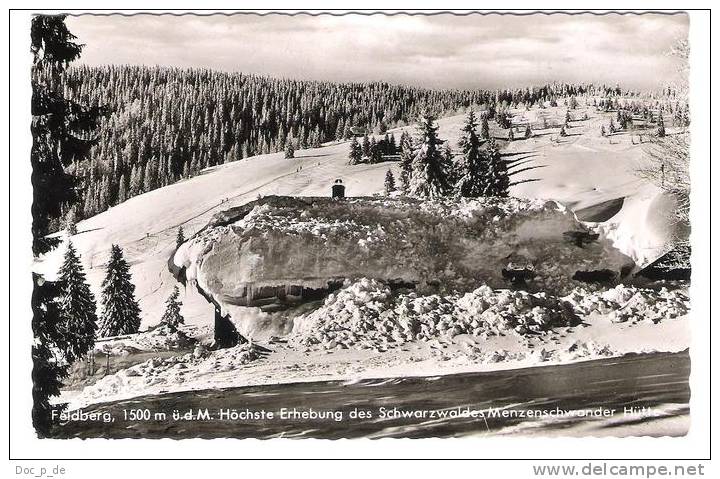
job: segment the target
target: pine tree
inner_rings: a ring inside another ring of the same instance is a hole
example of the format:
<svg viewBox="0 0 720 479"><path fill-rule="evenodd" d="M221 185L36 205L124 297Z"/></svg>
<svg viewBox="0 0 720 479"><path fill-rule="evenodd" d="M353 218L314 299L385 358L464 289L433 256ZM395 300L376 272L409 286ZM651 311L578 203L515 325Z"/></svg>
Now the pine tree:
<svg viewBox="0 0 720 479"><path fill-rule="evenodd" d="M484 115L482 116L481 127L481 138L484 139L488 139L490 138L489 127L487 116L488 115Z"/></svg>
<svg viewBox="0 0 720 479"><path fill-rule="evenodd" d="M509 194L510 180L510 176L506 162L501 155L494 140L490 140L487 150L486 186L482 196L497 197L507 197Z"/></svg>
<svg viewBox="0 0 720 479"><path fill-rule="evenodd" d="M294 157L295 151L292 142L292 140L288 140L286 145L285 152L285 158L288 159L293 159Z"/></svg>
<svg viewBox="0 0 720 479"><path fill-rule="evenodd" d="M388 169L386 174L384 183L385 193L387 195L389 195L396 190L395 179L393 174L391 170L389 169Z"/></svg>
<svg viewBox="0 0 720 479"><path fill-rule="evenodd" d="M108 111L102 106L88 107L64 97L65 84L63 75L71 62L79 58L83 46L74 42L76 38L65 26L65 15L36 15L31 22L31 52L33 56L32 78L31 123L32 144L30 158L32 170L31 181L33 185L32 222L32 249L34 256L46 253L59 245L61 239L48 235L62 215L63 208L84 203L77 178L65 169L73 163L79 163L89 157L90 150L97 142L95 135L101 117ZM60 313L57 300L61 292L57 284L46 280L41 275L33 274L34 287L31 300L33 341L31 350L33 390L32 422L39 437L48 437L54 422L51 412L65 406L51 406L49 398L59 396L63 378L67 378L68 366L61 357L71 352L71 347L59 332ZM84 132L80 137L78 131Z"/></svg>
<svg viewBox="0 0 720 479"><path fill-rule="evenodd" d="M115 336L125 334L133 334L139 332L140 322L140 309L134 295L135 287L132 283L128 265L124 258L121 248L117 245L112 245L110 259L108 263L106 276L102 284L102 317L99 332L101 337Z"/></svg>
<svg viewBox="0 0 720 479"><path fill-rule="evenodd" d="M660 114L658 118L658 123L657 136L661 138L666 136L666 130L665 132L664 122L662 114Z"/></svg>
<svg viewBox="0 0 720 479"><path fill-rule="evenodd" d="M182 226L181 225L178 229L176 237L176 249L178 248L185 242L184 231Z"/></svg>
<svg viewBox="0 0 720 479"><path fill-rule="evenodd" d="M65 335L61 333L59 304L56 299L60 296L60 289L57 283L44 280L43 276L33 273L34 286L31 303L33 313L32 324L34 339L31 349L31 356L33 361L32 378L33 383L32 392L33 399L32 422L39 437L49 437L53 423L52 410L64 410L64 405L55 406L50 404L49 398L59 396L62 385L62 380L68 376L69 364L61 357L56 357L56 353L69 350Z"/></svg>
<svg viewBox="0 0 720 479"><path fill-rule="evenodd" d="M448 172L446 168L446 162L442 153L437 147L443 143L437 136L437 127L434 116L430 114L424 114L418 129L420 144L412 164L412 174L409 186L409 194L420 197L431 198L436 198L444 196L450 193L451 187L448 181Z"/></svg>
<svg viewBox="0 0 720 479"><path fill-rule="evenodd" d="M397 154L397 142L394 133L392 133L389 138L388 149L388 154L393 155Z"/></svg>
<svg viewBox="0 0 720 479"><path fill-rule="evenodd" d="M400 157L400 165L401 171L400 175L401 185L401 189L406 194L409 190L409 185L412 174L413 151L412 140L409 134L405 131L403 131L400 141L400 146L401 150Z"/></svg>
<svg viewBox="0 0 720 479"><path fill-rule="evenodd" d="M381 145L377 143L374 137L373 137L370 143L370 163L378 163L382 162L382 156Z"/></svg>
<svg viewBox="0 0 720 479"><path fill-rule="evenodd" d="M71 362L84 356L91 349L95 342L95 334L97 327L96 305L94 296L90 290L80 259L72 243L69 241L63 263L59 271L59 284L61 291L59 299L59 307L61 322L60 326L65 335L69 346L66 356L66 361Z"/></svg>
<svg viewBox="0 0 720 479"><path fill-rule="evenodd" d="M77 234L76 216L76 211L75 207L71 207L68 211L65 217L65 229L68 236L73 236Z"/></svg>
<svg viewBox="0 0 720 479"><path fill-rule="evenodd" d="M40 15L33 17L31 24L31 51L34 56L32 71L31 131L33 140L31 154L33 194L32 213L33 253L37 255L48 252L60 243L61 239L50 235L52 223L57 225L64 208L78 203L82 200L79 180L65 169L72 164L81 162L89 157L90 150L98 141L93 136L98 128L100 119L107 113L104 107L87 107L64 97L64 73L69 63L79 58L83 46L73 42L77 38L69 32L64 21L65 15L50 16Z"/></svg>
<svg viewBox="0 0 720 479"><path fill-rule="evenodd" d="M182 302L178 300L179 296L179 287L176 285L166 302L166 309L161 319L161 323L167 325L173 330L177 329L180 325L185 323L184 317L182 315L180 310L182 305Z"/></svg>
<svg viewBox="0 0 720 479"><path fill-rule="evenodd" d="M464 125L462 129L462 134L459 142L459 146L462 152L462 157L459 178L457 184L457 188L460 195L464 197L482 197L486 189L487 171L486 173L487 162L484 154L481 149L481 143L476 133L477 123L476 117L472 109L468 114Z"/></svg>
<svg viewBox="0 0 720 479"><path fill-rule="evenodd" d="M362 145L362 156L368 158L370 157L370 142L367 134L363 136Z"/></svg>
<svg viewBox="0 0 720 479"><path fill-rule="evenodd" d="M349 161L350 165L355 165L361 163L363 155L361 147L356 137L353 137L350 144Z"/></svg>

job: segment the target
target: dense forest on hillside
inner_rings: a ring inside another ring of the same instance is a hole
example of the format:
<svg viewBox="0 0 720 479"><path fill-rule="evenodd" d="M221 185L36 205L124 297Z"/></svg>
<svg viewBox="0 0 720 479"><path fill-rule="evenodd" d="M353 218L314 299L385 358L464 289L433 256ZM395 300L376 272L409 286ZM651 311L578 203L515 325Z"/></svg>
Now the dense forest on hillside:
<svg viewBox="0 0 720 479"><path fill-rule="evenodd" d="M413 122L426 110L440 116L462 110L472 105L494 111L508 106L529 105L575 95L615 96L622 93L617 87L559 84L512 90L433 90L382 83L336 83L316 81L299 81L209 70L135 66L84 67L70 68L64 75L64 92L67 97L84 104L107 106L112 113L102 122L100 137L88 160L71 165L72 173L84 178L84 204L71 214L78 219L96 214L135 195L165 186L208 167L260 154L284 150L289 141L295 149L319 146L322 142L350 138L352 126L380 133L389 128Z"/></svg>

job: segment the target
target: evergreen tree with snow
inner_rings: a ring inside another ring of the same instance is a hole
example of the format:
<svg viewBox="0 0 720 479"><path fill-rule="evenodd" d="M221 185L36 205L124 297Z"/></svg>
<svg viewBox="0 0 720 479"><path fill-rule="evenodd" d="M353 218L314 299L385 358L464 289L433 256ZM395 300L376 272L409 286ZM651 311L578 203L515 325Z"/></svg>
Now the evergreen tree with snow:
<svg viewBox="0 0 720 479"><path fill-rule="evenodd" d="M140 325L140 309L134 295L135 287L131 280L129 266L123 256L122 249L117 245L112 244L110 258L108 263L106 276L102 284L102 294L101 303L103 309L99 331L100 336L105 337L138 333Z"/></svg>
<svg viewBox="0 0 720 479"><path fill-rule="evenodd" d="M446 161L443 154L438 148L443 142L437 136L438 127L435 123L435 117L426 113L421 119L418 130L419 136L419 147L413 159L412 168L412 173L409 184L409 195L426 198L437 198L442 197L450 193L451 187L448 180L448 172L446 168Z"/></svg>
<svg viewBox="0 0 720 479"><path fill-rule="evenodd" d="M413 151L412 140L409 134L404 130L400 139L400 168L401 170L400 175L401 189L406 194L409 190L409 185L412 174L412 169Z"/></svg>
<svg viewBox="0 0 720 479"><path fill-rule="evenodd" d="M166 301L166 309L161 319L161 323L170 327L171 329L176 330L180 325L186 323L181 313L181 309L182 303L179 299L179 289L177 285L173 288L173 291Z"/></svg>
<svg viewBox="0 0 720 479"><path fill-rule="evenodd" d="M61 294L59 298L60 327L66 336L66 340L69 347L65 359L70 362L85 356L95 343L95 333L97 329L96 302L94 297L86 280L86 276L79 257L72 243L69 241L64 257L64 261L59 271L59 283Z"/></svg>
<svg viewBox="0 0 720 479"><path fill-rule="evenodd" d="M396 190L395 180L394 175L392 172L392 170L388 169L385 178L384 182L385 194L389 195Z"/></svg>
<svg viewBox="0 0 720 479"><path fill-rule="evenodd" d="M362 149L356 137L353 137L350 144L349 161L350 165L355 165L361 163L363 155L362 153Z"/></svg>
<svg viewBox="0 0 720 479"><path fill-rule="evenodd" d="M658 118L658 121L657 136L661 138L666 136L666 130L665 132L664 122L662 114L660 114Z"/></svg>
<svg viewBox="0 0 720 479"><path fill-rule="evenodd" d="M498 148L494 140L491 140L488 145L487 152L487 164L485 172L485 189L482 196L495 197L507 197L509 194L510 180L510 175L506 161L502 157Z"/></svg>
<svg viewBox="0 0 720 479"><path fill-rule="evenodd" d="M32 77L31 122L32 145L30 153L31 179L33 185L32 222L32 252L36 256L49 252L61 243L62 238L51 234L57 230L64 207L92 203L90 188L86 188L84 201L80 180L69 167L91 159L90 149L97 144L95 136L101 118L108 112L96 102L74 101L75 95L66 96L68 83L65 76L69 64L80 57L83 46L75 42L76 38L65 25L65 15L36 15L31 20L30 51L33 56ZM68 376L68 365L62 358L72 353L72 347L62 333L59 300L62 292L58 282L48 281L40 275L33 273L33 292L31 297L33 342L31 348L32 368L32 423L39 437L48 437L56 420L51 412L62 410L64 406L50 404L50 398L59 396L62 380Z"/></svg>
<svg viewBox="0 0 720 479"><path fill-rule="evenodd" d="M285 152L285 159L292 159L294 158L295 150L292 143L292 140L288 140L286 145Z"/></svg>
<svg viewBox="0 0 720 479"><path fill-rule="evenodd" d="M481 128L481 133L480 135L482 139L489 139L490 137L489 126L488 122L487 115L482 115Z"/></svg>
<svg viewBox="0 0 720 479"><path fill-rule="evenodd" d="M180 247L185 240L183 227L181 225L178 229L176 237L176 249Z"/></svg>
<svg viewBox="0 0 720 479"><path fill-rule="evenodd" d="M388 141L388 154L393 155L397 154L397 142L394 134L390 134Z"/></svg>
<svg viewBox="0 0 720 479"><path fill-rule="evenodd" d="M459 146L462 152L462 158L460 162L460 172L458 181L456 185L460 196L467 197L478 197L483 196L486 189L486 182L487 176L486 169L487 165L484 153L481 149L481 142L476 133L476 129L478 125L475 114L472 110L469 111L464 125L462 129L462 134L459 142Z"/></svg>
<svg viewBox="0 0 720 479"><path fill-rule="evenodd" d="M367 134L366 133L363 137L362 144L361 143L362 151L362 156L365 157L370 157L370 143L369 138Z"/></svg>
<svg viewBox="0 0 720 479"><path fill-rule="evenodd" d="M376 141L374 137L370 140L370 147L369 151L370 155L370 163L380 163L382 160L382 152L380 146Z"/></svg>
<svg viewBox="0 0 720 479"><path fill-rule="evenodd" d="M65 229L68 236L73 236L77 234L76 217L76 211L75 207L71 207L68 211L65 217Z"/></svg>

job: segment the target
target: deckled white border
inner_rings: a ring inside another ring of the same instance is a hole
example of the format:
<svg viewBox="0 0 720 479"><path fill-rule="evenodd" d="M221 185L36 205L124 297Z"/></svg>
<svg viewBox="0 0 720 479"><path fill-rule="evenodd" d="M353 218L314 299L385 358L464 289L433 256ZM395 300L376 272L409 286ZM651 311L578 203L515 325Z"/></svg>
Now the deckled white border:
<svg viewBox="0 0 720 479"><path fill-rule="evenodd" d="M338 458L443 458L485 458L652 457L657 458L708 457L709 359L709 214L709 105L707 95L709 88L709 22L707 13L690 11L692 144L693 284L692 288L693 332L691 389L692 426L689 436L682 438L602 438L483 438L400 440L270 440L238 440L228 439L175 441L171 440L37 440L30 424L30 297L32 289L30 273L30 206L31 198L29 152L31 141L29 131L30 118L29 111L30 86L27 75L31 60L28 50L29 12L14 12L11 19L12 59L10 98L12 153L6 160L10 165L11 226L10 263L12 309L9 317L1 316L13 324L13 338L7 338L6 323L0 331L4 341L2 377L3 388L7 383L7 351L12 355L12 426L11 457L91 458L95 457L178 458L190 457L217 458L306 458L315 457ZM125 462L118 468L107 463L75 462L68 466L73 475L83 473L104 478L128 477L132 470L144 477L151 470L168 472L168 466ZM462 7L556 9L592 7L585 2L546 2L542 5L529 2L506 1L496 5L480 5L475 2L435 3L434 8ZM223 1L201 6L233 8L299 8L288 1L268 3ZM523 477L531 471L529 462L495 463L503 477ZM218 463L180 463L177 470L183 471L182 478L216 471ZM124 8L190 8L199 4L186 0L179 0L151 6L148 2L122 2ZM318 473L331 472L333 476L355 476L357 471L348 464L327 463L314 468ZM647 7L658 9L706 8L709 2L677 2L657 1ZM421 465L422 471L445 475L456 469L452 464L436 465ZM344 2L344 8L359 6L365 9L389 8L388 2ZM340 2L306 1L301 4L307 9L338 8ZM430 2L392 2L395 9L433 8ZM230 464L227 469L237 475L249 474L251 469L248 465ZM627 8L624 2L602 2L604 9ZM3 313L7 311L8 291L4 284L1 289ZM82 8L86 2L62 1L63 8ZM8 394L2 394L4 429L6 425ZM35 1L33 7L57 8L57 3ZM3 132L7 132L8 114L3 111ZM8 185L7 170L2 168L2 185ZM474 464L469 471L495 466ZM6 262L2 260L3 280L7 280ZM6 236L2 234L3 250L8 255ZM275 477L278 465L265 472ZM4 227L7 223L5 206L2 210ZM7 136L3 134L3 146L7 152ZM15 1L15 8L30 7ZM379 471L390 471L380 465ZM300 466L285 463L294 469Z"/></svg>

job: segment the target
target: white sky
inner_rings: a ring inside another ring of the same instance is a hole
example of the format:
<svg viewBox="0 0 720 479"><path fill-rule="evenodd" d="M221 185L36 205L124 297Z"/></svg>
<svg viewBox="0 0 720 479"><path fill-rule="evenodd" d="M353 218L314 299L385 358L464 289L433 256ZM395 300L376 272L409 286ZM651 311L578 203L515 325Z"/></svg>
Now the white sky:
<svg viewBox="0 0 720 479"><path fill-rule="evenodd" d="M630 88L655 88L671 80L677 69L677 61L666 53L677 39L688 37L688 19L686 15L555 15L509 16L505 15L367 16L352 14L344 16L298 16L270 15L154 16L83 16L67 17L68 28L86 45L80 62L92 65L113 64L136 64L209 68L290 78L341 81L361 81L376 80L434 88L488 88L530 86L550 81L582 81L615 84Z"/></svg>

